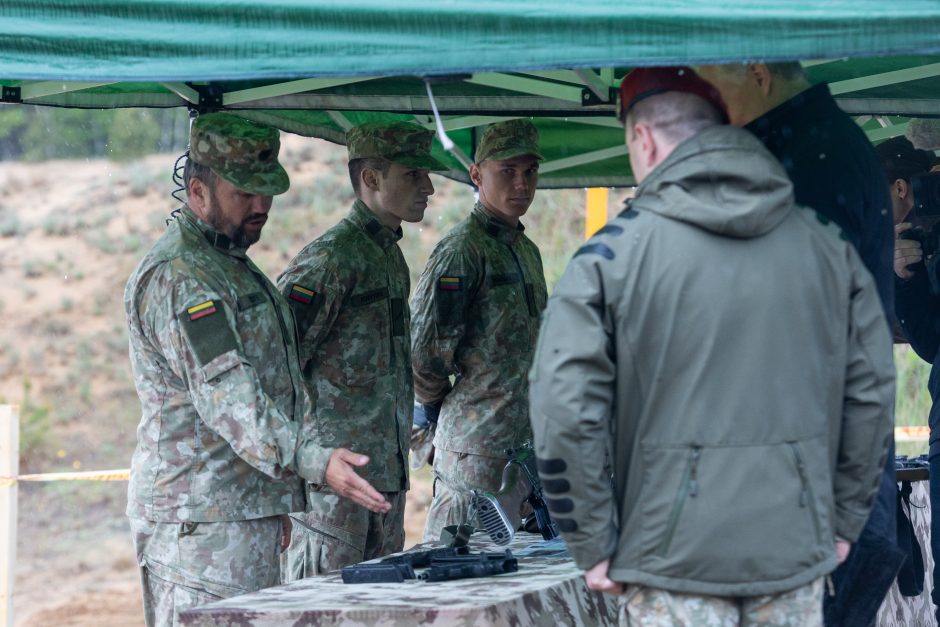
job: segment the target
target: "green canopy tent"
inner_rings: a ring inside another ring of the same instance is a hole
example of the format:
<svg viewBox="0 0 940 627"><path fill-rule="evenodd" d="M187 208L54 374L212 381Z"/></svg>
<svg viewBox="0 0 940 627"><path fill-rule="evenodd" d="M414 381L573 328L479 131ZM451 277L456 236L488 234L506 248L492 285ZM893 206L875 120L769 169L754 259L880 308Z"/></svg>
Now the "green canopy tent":
<svg viewBox="0 0 940 627"><path fill-rule="evenodd" d="M812 81L828 81L844 109L858 118L873 141L903 133L908 117L940 116L940 4L937 0L879 1L660 0L654 3L619 0L545 1L524 4L487 0L319 0L5 0L0 6L0 101L69 107L186 107L202 111L227 109L296 133L342 143L347 127L371 119L407 119L435 128L434 106L454 147L449 153L436 144L435 153L452 168L447 175L465 182L477 135L484 124L513 117L530 116L541 130L543 155L541 187L619 186L632 183L621 130L614 117L617 84L634 66L758 60L804 60Z"/></svg>

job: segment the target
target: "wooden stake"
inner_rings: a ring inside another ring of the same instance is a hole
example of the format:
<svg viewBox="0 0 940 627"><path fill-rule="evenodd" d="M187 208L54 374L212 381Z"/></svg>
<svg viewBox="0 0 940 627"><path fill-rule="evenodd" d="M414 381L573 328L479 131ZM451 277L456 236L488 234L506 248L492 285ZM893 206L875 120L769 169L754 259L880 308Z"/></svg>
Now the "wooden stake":
<svg viewBox="0 0 940 627"><path fill-rule="evenodd" d="M0 620L9 627L13 626L13 593L15 576L17 517L17 484L14 478L18 475L19 457L19 410L18 406L0 405Z"/></svg>

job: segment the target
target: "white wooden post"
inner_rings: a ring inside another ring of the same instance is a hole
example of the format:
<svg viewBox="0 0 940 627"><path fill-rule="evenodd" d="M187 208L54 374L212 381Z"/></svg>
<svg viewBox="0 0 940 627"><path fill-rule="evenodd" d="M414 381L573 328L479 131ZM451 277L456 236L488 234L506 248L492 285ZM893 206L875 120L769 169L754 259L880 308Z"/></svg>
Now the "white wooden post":
<svg viewBox="0 0 940 627"><path fill-rule="evenodd" d="M17 482L0 479L0 621L9 627L13 626L13 594L15 574L17 518ZM19 457L19 410L18 406L0 405L0 477L16 477L18 473Z"/></svg>

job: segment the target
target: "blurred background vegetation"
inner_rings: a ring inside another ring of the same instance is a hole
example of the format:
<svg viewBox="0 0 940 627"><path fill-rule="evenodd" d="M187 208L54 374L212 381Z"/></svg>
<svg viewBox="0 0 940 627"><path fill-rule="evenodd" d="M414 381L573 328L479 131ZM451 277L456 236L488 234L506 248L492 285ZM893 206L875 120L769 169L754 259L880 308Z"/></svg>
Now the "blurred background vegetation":
<svg viewBox="0 0 940 627"><path fill-rule="evenodd" d="M188 123L187 115L179 109L126 109L96 110L66 109L20 105L16 106L0 106L0 160L21 160L33 162L54 159L86 157L105 157L115 159L124 159L140 157L156 152L175 150L185 146Z"/></svg>

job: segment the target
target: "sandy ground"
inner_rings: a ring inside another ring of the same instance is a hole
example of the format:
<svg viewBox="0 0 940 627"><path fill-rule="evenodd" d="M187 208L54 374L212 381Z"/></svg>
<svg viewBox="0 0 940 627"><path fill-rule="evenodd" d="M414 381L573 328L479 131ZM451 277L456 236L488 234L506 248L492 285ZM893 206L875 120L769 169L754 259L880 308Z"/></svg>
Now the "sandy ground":
<svg viewBox="0 0 940 627"><path fill-rule="evenodd" d="M41 531L21 525L21 533L27 533L32 538L28 552L19 562L14 596L15 626L22 627L73 626L78 627L127 627L143 625L139 578L129 533L118 509L123 507L121 499L115 499L98 512L102 517L89 521L84 531L77 531L67 515L58 516ZM431 495L428 468L413 477L406 508L406 548L420 541ZM114 493L121 493L125 487L123 483L107 489ZM28 505L38 502L30 494L21 501ZM89 529L97 529L98 536L93 537ZM60 539L68 540L65 547L61 546Z"/></svg>

